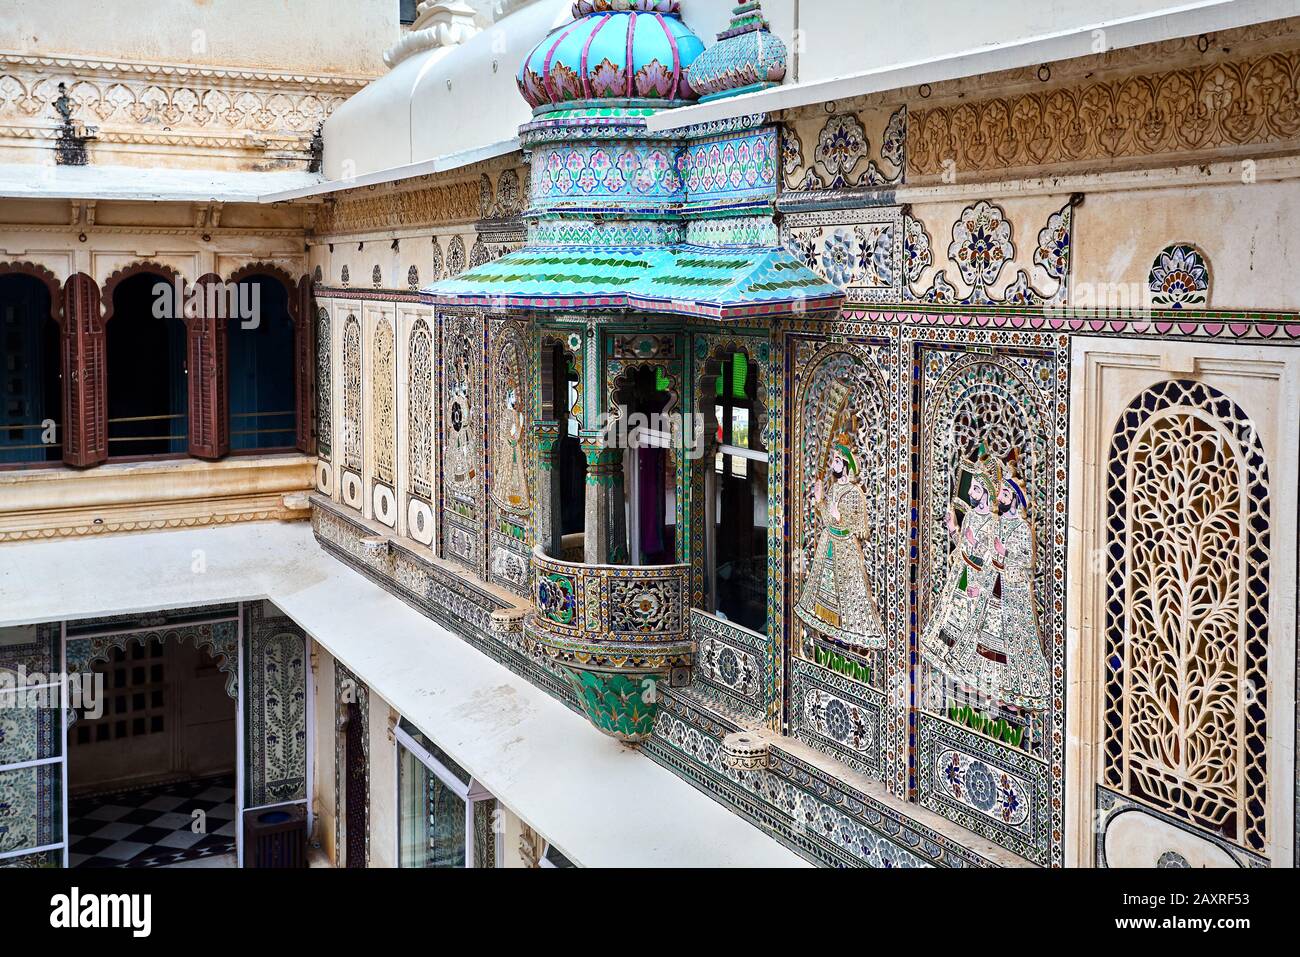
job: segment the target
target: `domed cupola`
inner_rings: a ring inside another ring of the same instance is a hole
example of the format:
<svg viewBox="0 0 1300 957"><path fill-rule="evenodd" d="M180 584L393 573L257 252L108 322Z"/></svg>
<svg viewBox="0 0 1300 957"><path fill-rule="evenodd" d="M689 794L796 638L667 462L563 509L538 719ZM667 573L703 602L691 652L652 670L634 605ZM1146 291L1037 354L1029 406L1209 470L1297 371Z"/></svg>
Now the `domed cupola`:
<svg viewBox="0 0 1300 957"><path fill-rule="evenodd" d="M693 63L688 72L688 80L697 96L703 101L752 92L781 84L787 74L787 50L785 44L770 32L770 28L762 13L760 0L749 0L734 7L730 27L718 35L717 42Z"/></svg>
<svg viewBox="0 0 1300 957"><path fill-rule="evenodd" d="M554 30L527 56L517 76L520 92L536 112L594 100L635 105L669 106L696 99L687 79L687 70L704 49L702 41L681 21L679 0L578 0L573 7L574 20Z"/></svg>

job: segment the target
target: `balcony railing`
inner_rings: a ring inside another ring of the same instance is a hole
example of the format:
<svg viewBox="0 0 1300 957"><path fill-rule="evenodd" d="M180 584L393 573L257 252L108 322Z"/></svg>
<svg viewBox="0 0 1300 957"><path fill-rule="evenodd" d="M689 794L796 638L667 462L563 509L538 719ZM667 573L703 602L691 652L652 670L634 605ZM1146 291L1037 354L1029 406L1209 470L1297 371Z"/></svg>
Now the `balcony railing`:
<svg viewBox="0 0 1300 957"><path fill-rule="evenodd" d="M550 557L538 546L533 553L534 608L525 626L526 640L534 650L552 662L574 688L587 715L599 729L624 741L640 741L650 736L657 707L657 685L665 678L675 685L688 683L693 649L689 629L689 565L631 566L581 563Z"/></svg>

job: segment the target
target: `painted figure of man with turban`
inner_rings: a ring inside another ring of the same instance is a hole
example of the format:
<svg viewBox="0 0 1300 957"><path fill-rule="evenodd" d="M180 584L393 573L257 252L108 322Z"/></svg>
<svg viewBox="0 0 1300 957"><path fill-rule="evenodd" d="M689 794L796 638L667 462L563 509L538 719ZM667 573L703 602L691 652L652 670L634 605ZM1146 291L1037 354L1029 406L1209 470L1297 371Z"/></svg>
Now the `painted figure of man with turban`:
<svg viewBox="0 0 1300 957"><path fill-rule="evenodd" d="M884 648L884 632L876 607L863 544L869 535L867 496L858 478L856 459L847 436L843 434L831 447L827 465L831 482L828 490L824 479L818 479L814 486L812 497L820 528L803 591L795 610L800 621L811 629L853 648L866 650Z"/></svg>

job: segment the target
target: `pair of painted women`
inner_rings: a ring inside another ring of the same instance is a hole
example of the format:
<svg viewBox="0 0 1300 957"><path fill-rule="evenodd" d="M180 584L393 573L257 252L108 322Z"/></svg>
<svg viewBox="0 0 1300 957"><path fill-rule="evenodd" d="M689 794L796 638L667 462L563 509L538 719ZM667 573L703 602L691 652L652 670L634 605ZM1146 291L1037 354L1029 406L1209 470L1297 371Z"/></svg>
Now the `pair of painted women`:
<svg viewBox="0 0 1300 957"><path fill-rule="evenodd" d="M964 465L955 500L945 519L953 547L944 566L944 579L921 636L922 657L956 688L1026 712L1045 709L1050 686L1048 665L1042 647L1033 588L1035 549L1025 484L1013 471L982 451L978 461ZM858 479L854 451L844 438L833 445L828 456L829 488L823 480L816 481L811 498L820 529L795 614L805 626L850 648L866 651L884 648L885 636L877 608L864 546L870 535L866 493Z"/></svg>
<svg viewBox="0 0 1300 957"><path fill-rule="evenodd" d="M1050 689L1048 665L1042 647L1034 590L1035 545L1025 485L1011 466L1005 466L983 452L977 462L965 464L954 505L945 518L952 545L943 582L921 636L921 656L960 692L1023 711L1045 710ZM956 511L964 513L958 523Z"/></svg>

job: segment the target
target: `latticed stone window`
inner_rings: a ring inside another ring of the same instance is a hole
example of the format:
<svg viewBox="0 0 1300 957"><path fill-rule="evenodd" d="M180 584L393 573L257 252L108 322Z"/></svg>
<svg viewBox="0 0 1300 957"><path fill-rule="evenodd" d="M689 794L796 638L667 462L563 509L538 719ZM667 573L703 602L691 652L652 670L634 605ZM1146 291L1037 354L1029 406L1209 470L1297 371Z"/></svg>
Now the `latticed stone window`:
<svg viewBox="0 0 1300 957"><path fill-rule="evenodd" d="M1121 417L1109 453L1107 498L1109 566L1104 705L1104 784L1257 853L1267 848L1266 720L1268 691L1268 595L1270 564L1270 504L1266 463L1251 421L1231 399L1205 383L1172 379L1140 394Z"/></svg>
<svg viewBox="0 0 1300 957"><path fill-rule="evenodd" d="M394 337L392 324L381 318L376 325L374 336L374 353L372 375L372 413L374 425L375 451L375 473L378 480L392 485L395 481L395 431L394 368Z"/></svg>
<svg viewBox="0 0 1300 957"><path fill-rule="evenodd" d="M428 323L423 319L416 319L409 340L408 383L408 467L412 492L428 502L432 497L432 435L433 399L432 334Z"/></svg>
<svg viewBox="0 0 1300 957"><path fill-rule="evenodd" d="M332 456L332 361L331 317L328 310L322 308L318 311L317 330L317 435L319 455L326 460Z"/></svg>
<svg viewBox="0 0 1300 957"><path fill-rule="evenodd" d="M343 466L359 473L362 466L361 352L361 340L360 323L355 315L350 314L344 322L342 356L343 366Z"/></svg>

